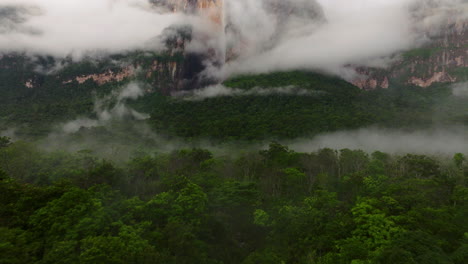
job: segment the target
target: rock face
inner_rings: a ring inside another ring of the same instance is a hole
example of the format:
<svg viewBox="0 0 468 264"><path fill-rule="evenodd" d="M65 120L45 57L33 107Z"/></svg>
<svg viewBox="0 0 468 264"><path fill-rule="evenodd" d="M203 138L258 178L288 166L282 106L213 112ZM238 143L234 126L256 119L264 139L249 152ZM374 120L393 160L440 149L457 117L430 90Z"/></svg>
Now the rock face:
<svg viewBox="0 0 468 264"><path fill-rule="evenodd" d="M220 49L220 45L216 45L212 38L221 38L224 33L224 4L223 0L150 0L157 7L163 8L170 12L179 12L191 15L195 15L214 27L208 32L199 32L195 29L190 27L186 28L176 28L172 30L171 38L176 38L178 43L176 50L184 56L183 60L170 65L171 69L169 69L170 75L174 81L164 88L164 93L168 94L173 92L177 92L181 90L193 89L215 82L206 77L202 74L206 67L217 67L225 62L225 54L224 50ZM197 42L197 46L203 49L195 51L186 48L190 42ZM161 75L155 72L150 75ZM168 45L172 50L174 45ZM158 68L159 71L167 69Z"/></svg>
<svg viewBox="0 0 468 264"><path fill-rule="evenodd" d="M67 84L72 82L75 81L81 84L89 80L93 80L95 82L99 85L102 85L111 82L118 82L122 81L127 78L135 75L135 69L132 67L128 67L123 69L123 70L119 72L115 72L111 70L106 71L105 73L99 74L94 74L78 76L73 79L75 80L67 80L63 82L63 84Z"/></svg>
<svg viewBox="0 0 468 264"><path fill-rule="evenodd" d="M433 76L427 79L422 79L414 76L410 78L409 83L420 87L428 87L435 83L451 82L455 82L456 80L457 79L451 76L446 72L435 72Z"/></svg>
<svg viewBox="0 0 468 264"><path fill-rule="evenodd" d="M418 49L408 51L402 54L398 60L387 69L358 68L356 71L362 75L351 82L363 89L387 88L389 81L394 83L427 87L437 83L449 83L468 80L468 20L464 20L449 21L442 27L427 33L430 40L427 44Z"/></svg>
<svg viewBox="0 0 468 264"><path fill-rule="evenodd" d="M30 89L34 88L33 80L31 79L30 79L26 81L24 85L26 85L24 86Z"/></svg>
<svg viewBox="0 0 468 264"><path fill-rule="evenodd" d="M117 83L131 79L144 79L153 85L160 92L168 95L175 91L179 91L181 89L184 76L183 66L185 62L168 57L164 59L152 58L151 60L144 63L138 61L131 65L121 68L116 68L105 70L99 73L85 74L77 75L70 78L65 78L60 82L64 85L78 85L83 84L86 82L94 82L97 86L101 86L107 84ZM30 80L25 84L29 88L34 88L34 83ZM61 78L59 74L58 78Z"/></svg>
<svg viewBox="0 0 468 264"><path fill-rule="evenodd" d="M163 7L167 9L171 12L181 12L191 14L199 14L203 16L208 18L217 24L221 25L223 20L223 0L150 0L153 4L159 7Z"/></svg>

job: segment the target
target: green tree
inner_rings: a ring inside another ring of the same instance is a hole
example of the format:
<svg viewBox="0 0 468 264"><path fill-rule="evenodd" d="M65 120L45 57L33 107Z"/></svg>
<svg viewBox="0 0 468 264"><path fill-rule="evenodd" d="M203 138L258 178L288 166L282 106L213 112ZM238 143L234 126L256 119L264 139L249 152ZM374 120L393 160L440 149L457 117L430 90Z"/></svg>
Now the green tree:
<svg viewBox="0 0 468 264"><path fill-rule="evenodd" d="M440 166L436 160L427 156L423 155L418 155L408 154L401 158L400 163L403 169L403 173L407 176L418 178L432 178L441 176Z"/></svg>
<svg viewBox="0 0 468 264"><path fill-rule="evenodd" d="M404 231L404 229L398 226L392 218L374 206L378 201L374 199L366 199L364 198L358 201L351 211L356 226L352 233L352 237L345 239L338 244L340 251L341 258L347 261L366 261L371 259L380 254L383 249L392 243L394 239L400 236Z"/></svg>
<svg viewBox="0 0 468 264"><path fill-rule="evenodd" d="M3 148L7 147L12 143L10 138L4 136L0 136L0 149Z"/></svg>
<svg viewBox="0 0 468 264"><path fill-rule="evenodd" d="M453 158L454 162L457 167L457 168L461 170L465 161L466 161L466 157L461 153L456 153Z"/></svg>

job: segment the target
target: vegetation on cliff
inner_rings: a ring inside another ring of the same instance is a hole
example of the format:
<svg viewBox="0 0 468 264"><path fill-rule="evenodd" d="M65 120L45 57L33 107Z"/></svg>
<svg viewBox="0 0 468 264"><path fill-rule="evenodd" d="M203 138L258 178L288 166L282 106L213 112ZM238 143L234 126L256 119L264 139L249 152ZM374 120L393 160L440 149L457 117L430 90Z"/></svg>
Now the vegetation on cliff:
<svg viewBox="0 0 468 264"><path fill-rule="evenodd" d="M363 91L340 79L307 72L285 72L241 77L229 80L224 83L227 87L247 90L262 87L270 88L281 87L298 87L310 92L310 94L271 94L267 96L260 94L221 96L199 100L182 100L178 98L169 98L154 104L150 121L159 131L183 137L202 137L224 139L237 139L250 140L270 138L294 138L314 135L319 133L358 128L373 125L395 128L422 128L440 124L449 125L468 125L467 108L467 98L453 96L450 86L441 85L425 88L392 85L391 89L383 89L371 91Z"/></svg>
<svg viewBox="0 0 468 264"><path fill-rule="evenodd" d="M272 88L293 89L290 93L259 94L252 92L191 100L185 97L170 97L166 96L171 86L176 87L168 72L159 77L153 74L149 80L139 72L120 82L108 82L98 85L91 79L80 84L76 81L66 82L78 76L112 70L119 71L111 61L104 61L97 64L90 61L70 65L59 71L48 75L38 74L30 63L23 57L10 58L4 57L2 64L0 89L2 93L0 100L0 124L3 128L16 127L19 135L30 137L41 137L51 132L55 125L78 118L96 116L95 101L131 81L140 79L142 83L149 82L153 86L143 98L129 101L130 105L140 111L152 114L149 122L157 133L187 138L201 138L247 140L293 138L346 129L353 129L373 125L385 127L427 127L439 123L457 125L468 125L466 113L466 98L453 96L448 85L435 85L429 88L403 87L393 84L387 90L363 91L340 79L315 73L296 71L237 77L226 81L224 85L230 89L249 91L261 88L266 92ZM148 54L135 53L124 58L145 69L151 66L154 61L161 63L179 61L179 57L164 57ZM41 66L47 69L48 60L43 57ZM25 86L26 81L31 81L32 89ZM294 89L302 92L297 94Z"/></svg>

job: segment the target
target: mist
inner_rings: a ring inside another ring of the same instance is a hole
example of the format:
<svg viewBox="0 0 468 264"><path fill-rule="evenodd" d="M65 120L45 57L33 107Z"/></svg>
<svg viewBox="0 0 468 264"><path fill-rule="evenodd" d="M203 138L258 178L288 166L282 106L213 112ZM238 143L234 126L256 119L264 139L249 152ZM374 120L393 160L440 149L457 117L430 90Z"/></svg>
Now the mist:
<svg viewBox="0 0 468 264"><path fill-rule="evenodd" d="M381 151L393 154L402 154L409 153L433 155L446 155L453 156L454 153L461 153L468 154L468 127L459 126L461 127L447 127L435 128L424 130L408 131L387 129L371 128L366 128L350 131L344 131L319 135L313 138L294 140L286 143L295 151L306 152L312 152L322 148L341 149L360 149L368 152Z"/></svg>
<svg viewBox="0 0 468 264"><path fill-rule="evenodd" d="M160 43L155 42L154 38L160 35L164 29L178 21L182 20L182 14L164 13L159 13L145 0L10 0L2 0L0 4L0 53L19 52L36 55L49 55L59 57L70 56L77 60L87 55L99 53L116 53L145 48L158 49L163 48Z"/></svg>
<svg viewBox="0 0 468 264"><path fill-rule="evenodd" d="M467 19L468 3L463 0L408 0L317 0L315 4L316 16L292 20L296 22L287 21L286 25L275 22L278 18L269 13L264 5L257 3L262 1L241 0L239 1L228 1L228 18L233 17L234 28L239 29L236 33L241 44L227 44L242 46L236 59L227 63L220 74L222 76L250 73L256 73L302 69L322 71L349 79L354 78L355 72L346 65L355 65L385 68L398 58L397 53L418 47L430 41L431 36L442 33L443 26L448 23ZM304 0L287 0L294 13L302 7ZM251 8L247 12L241 8L229 8L229 6L245 5Z"/></svg>
<svg viewBox="0 0 468 264"><path fill-rule="evenodd" d="M324 94L324 91L309 90L295 86L275 87L256 87L246 90L247 89L230 88L220 84L205 87L204 88L191 91L186 91L180 92L173 94L173 96L189 101L199 101L215 97L224 97L247 96L259 96L282 95L307 96L319 96Z"/></svg>
<svg viewBox="0 0 468 264"><path fill-rule="evenodd" d="M12 52L23 52L34 55L49 55L61 58L70 56L77 60L87 56L124 52L139 49L161 50L164 46L156 40L169 26L190 24L196 35L186 46L186 52L203 53L213 52L216 63L221 56L224 64L206 63L207 69L204 74L224 79L238 74L293 70L315 70L337 75L349 80L356 74L351 66L386 67L398 58L399 52L422 46L430 41L431 37L440 34L447 22L468 19L468 4L466 0L225 0L224 13L224 35L214 23L195 15L161 12L145 0L2 0L0 4L0 54ZM153 132L145 122L149 115L135 110L127 105L127 101L144 96L144 87L138 83L132 83L103 98L96 98L94 106L95 117L81 117L59 125L43 144L46 148L76 150L88 147L112 152L116 145L123 149L136 142L127 139L141 138L138 145L152 146L157 149L174 149L190 145L178 139L167 139ZM436 128L425 131L403 131L372 128L324 134L311 138L301 139L286 143L298 151L312 152L320 148L378 150L393 153L451 154L457 152L468 153L467 127L451 128ZM265 88L254 88L248 91L217 85L179 95L185 100L199 100L219 96L232 96L286 94L313 96L317 94L295 87ZM93 129L102 127L110 133L119 133L123 141L106 142L95 135ZM453 85L453 96L468 97L467 83ZM126 129L113 131L114 121L130 124ZM202 147L213 148L209 140L201 140L197 145ZM86 137L72 141L76 134L83 131ZM14 136L14 128L2 134ZM286 12L278 12L278 7L285 8Z"/></svg>
<svg viewBox="0 0 468 264"><path fill-rule="evenodd" d="M136 99L144 95L144 91L141 84L135 82L131 82L119 90L117 90L110 94L102 98L95 98L94 107L94 112L97 117L93 119L89 118L79 118L60 125L59 129L66 133L73 133L78 131L82 128L88 128L102 126L111 121L124 121L129 119L138 120L144 120L149 118L149 114L141 113L127 106L125 101L128 99Z"/></svg>
<svg viewBox="0 0 468 264"><path fill-rule="evenodd" d="M454 96L461 97L466 97L468 100L468 82L463 82L465 83L460 83L452 85L452 92Z"/></svg>
<svg viewBox="0 0 468 264"><path fill-rule="evenodd" d="M100 54L118 53L140 49L162 50L165 46L158 37L169 27L175 25L191 25L194 33L192 41L186 45L186 52L215 53L216 59L211 58L206 63L207 69L203 74L223 79L236 74L292 70L301 69L321 71L350 79L356 74L348 65L386 67L396 59L399 52L421 46L428 42L433 35L439 34L446 22L468 19L468 3L464 0L276 0L224 0L224 17L225 35L211 20L202 18L207 12L191 13L163 11L145 0L3 0L0 6L0 53L19 52L60 57L72 56L76 61L85 56L96 56ZM219 61L227 62L220 66Z"/></svg>

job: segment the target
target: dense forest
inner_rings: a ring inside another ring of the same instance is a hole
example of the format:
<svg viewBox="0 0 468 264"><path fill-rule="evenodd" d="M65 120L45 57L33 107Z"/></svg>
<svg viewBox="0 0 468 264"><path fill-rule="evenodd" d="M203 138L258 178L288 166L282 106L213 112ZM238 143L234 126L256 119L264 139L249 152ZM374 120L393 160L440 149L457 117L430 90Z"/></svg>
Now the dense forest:
<svg viewBox="0 0 468 264"><path fill-rule="evenodd" d="M85 150L74 153L40 151L34 144L1 137L0 145L0 263L257 263L354 263L405 263L447 263L460 264L468 262L468 162L463 154L455 152L452 157L405 154L392 155L378 151L370 154L357 150L344 149L340 150L322 149L312 153L298 153L273 141L267 149L219 156L202 149L187 149L164 153L135 152L131 159L121 163L100 159Z"/></svg>
<svg viewBox="0 0 468 264"><path fill-rule="evenodd" d="M316 135L321 133L359 128L373 125L388 128L418 129L441 125L468 125L468 98L454 96L450 85L435 85L428 88L394 85L389 89L363 91L339 78L310 72L293 71L259 75L243 76L228 80L223 84L234 89L252 90L259 87L270 88L302 88L304 93L278 94L272 93L267 96L259 94L221 96L199 100L182 100L178 98L167 98L154 101L150 121L158 132L188 138L204 137L225 140L247 140L296 138Z"/></svg>
<svg viewBox="0 0 468 264"><path fill-rule="evenodd" d="M101 73L110 70L118 71L115 60L121 63L133 62L143 68L150 67L152 61L180 61L178 54L171 57L152 54L134 53L101 61L84 60L80 63L65 65L61 70L48 74L39 74L35 68L38 64L23 56L5 57L0 60L0 93L0 131L13 128L19 138L38 139L47 136L58 126L65 122L79 118L96 118L96 102L132 82L137 83L147 91L142 97L125 101L126 105L151 116L147 122L157 134L188 139L207 138L222 141L240 140L244 141L275 140L312 136L322 133L366 127L371 125L389 128L399 128L418 129L442 125L468 125L468 97L453 96L451 85L441 84L425 88L394 84L388 89L364 91L337 77L310 72L294 71L255 75L239 76L224 81L223 85L229 89L247 92L232 95L195 99L188 96L168 96L162 93L163 87L169 80L146 79L138 74L120 82L112 82L98 85L90 79L82 84L75 82L63 84L65 80L92 73ZM52 58L38 58L41 68L49 68L55 63ZM284 89L290 93L254 93L259 88L265 90ZM24 81L30 79L36 87L31 89L24 86ZM161 74L166 77L171 74Z"/></svg>

